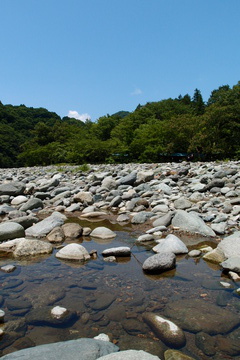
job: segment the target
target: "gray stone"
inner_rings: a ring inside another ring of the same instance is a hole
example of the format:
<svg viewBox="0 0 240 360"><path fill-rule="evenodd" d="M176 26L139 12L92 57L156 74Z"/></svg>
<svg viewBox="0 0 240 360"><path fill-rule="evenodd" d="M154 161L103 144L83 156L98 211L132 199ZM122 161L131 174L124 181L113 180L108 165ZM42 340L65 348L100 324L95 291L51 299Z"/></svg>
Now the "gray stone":
<svg viewBox="0 0 240 360"><path fill-rule="evenodd" d="M177 210L175 215L172 220L172 225L181 229L188 232L193 233L201 234L201 235L214 237L216 235L212 229L206 225L202 219L198 216L198 214L193 212L189 213L183 210Z"/></svg>
<svg viewBox="0 0 240 360"><path fill-rule="evenodd" d="M79 224L75 223L67 223L63 225L62 224L62 229L65 237L67 238L71 238L75 239L80 237L82 234L82 228Z"/></svg>
<svg viewBox="0 0 240 360"><path fill-rule="evenodd" d="M109 229L105 227L98 227L96 228L92 231L90 235L93 237L104 239L104 238L107 239L116 237L116 234L112 231Z"/></svg>
<svg viewBox="0 0 240 360"><path fill-rule="evenodd" d="M137 178L137 176L136 172L133 172L119 179L117 182L118 185L133 185L135 182Z"/></svg>
<svg viewBox="0 0 240 360"><path fill-rule="evenodd" d="M19 224L14 222L12 222L8 221L10 222L5 222L0 224L0 241L4 241L13 239L18 238L24 237L25 233L24 227Z"/></svg>
<svg viewBox="0 0 240 360"><path fill-rule="evenodd" d="M153 221L153 226L156 227L163 226L168 227L171 223L173 215L172 211L171 213L170 211L169 213L165 215L160 217Z"/></svg>
<svg viewBox="0 0 240 360"><path fill-rule="evenodd" d="M190 208L191 208L192 204L191 201L190 201L184 197L180 197L180 198L174 201L174 205L175 209L180 209L184 210Z"/></svg>
<svg viewBox="0 0 240 360"><path fill-rule="evenodd" d="M201 255L201 251L196 249L197 250L191 250L188 254L188 256L193 257L197 257Z"/></svg>
<svg viewBox="0 0 240 360"><path fill-rule="evenodd" d="M140 236L139 236L137 240L135 241L138 243L142 243L154 241L155 238L154 237L152 234L144 234Z"/></svg>
<svg viewBox="0 0 240 360"><path fill-rule="evenodd" d="M15 208L6 204L2 204L4 205L0 205L0 216L8 214L11 212L12 212L16 209Z"/></svg>
<svg viewBox="0 0 240 360"><path fill-rule="evenodd" d="M61 243L63 242L65 238L64 233L61 227L57 227L53 229L47 236L47 240L52 243Z"/></svg>
<svg viewBox="0 0 240 360"><path fill-rule="evenodd" d="M25 349L3 356L1 360L13 360L15 359L28 360L32 359L37 360L57 360L61 359L76 360L95 360L110 353L118 351L118 347L115 345L109 342L93 339L80 338L82 339L73 340L37 346Z"/></svg>
<svg viewBox="0 0 240 360"><path fill-rule="evenodd" d="M195 343L198 348L206 355L208 356L212 356L215 355L216 351L215 344L216 346L216 339L206 333L203 332L199 332L195 337Z"/></svg>
<svg viewBox="0 0 240 360"><path fill-rule="evenodd" d="M154 246L152 250L157 253L170 252L171 252L175 254L181 254L188 253L188 250L185 244L176 236L172 234L170 234L164 239L158 240L158 245Z"/></svg>
<svg viewBox="0 0 240 360"><path fill-rule="evenodd" d="M22 195L24 192L25 188L25 184L24 184L20 182L10 182L12 183L1 184L0 187L0 196L3 195L8 195L13 196Z"/></svg>
<svg viewBox="0 0 240 360"><path fill-rule="evenodd" d="M42 208L44 207L43 204L42 200L37 198L32 198L30 199L20 207L20 211L24 211Z"/></svg>
<svg viewBox="0 0 240 360"><path fill-rule="evenodd" d="M102 183L102 187L104 187L110 190L115 189L117 187L117 183L116 182L111 176L107 176L107 177L103 179Z"/></svg>
<svg viewBox="0 0 240 360"><path fill-rule="evenodd" d="M122 202L122 198L121 196L117 196L113 198L109 205L111 207L116 207Z"/></svg>
<svg viewBox="0 0 240 360"><path fill-rule="evenodd" d="M168 346L175 348L179 348L183 347L186 343L186 340L185 335L181 328L171 321L165 318L154 313L148 312L144 313L143 317L144 321L148 324L153 331L156 336Z"/></svg>
<svg viewBox="0 0 240 360"><path fill-rule="evenodd" d="M122 257L131 256L131 251L129 247L117 247L113 248L105 249L102 253L103 257L108 256Z"/></svg>
<svg viewBox="0 0 240 360"><path fill-rule="evenodd" d="M9 265L11 264L3 266L1 268L0 267L1 271L8 273L13 272L16 268L16 266L14 265Z"/></svg>
<svg viewBox="0 0 240 360"><path fill-rule="evenodd" d="M131 223L136 224L141 224L146 222L146 221L154 214L146 211L142 211L134 215L131 221Z"/></svg>
<svg viewBox="0 0 240 360"><path fill-rule="evenodd" d="M218 250L222 252L224 254L225 258L228 258L234 256L240 256L240 231L238 231L225 238L218 244L217 249Z"/></svg>
<svg viewBox="0 0 240 360"><path fill-rule="evenodd" d="M74 201L77 202L85 203L89 205L93 204L93 197L91 193L90 192L86 192L82 191L74 195Z"/></svg>
<svg viewBox="0 0 240 360"><path fill-rule="evenodd" d="M130 221L130 219L129 215L125 214L121 214L117 217L117 221L120 222L126 222Z"/></svg>
<svg viewBox="0 0 240 360"><path fill-rule="evenodd" d="M20 224L25 229L26 229L39 221L38 218L30 215L28 216L23 216L15 218L9 221L14 222Z"/></svg>
<svg viewBox="0 0 240 360"><path fill-rule="evenodd" d="M160 184L156 186L155 185L155 189L159 190L160 191L167 195L171 195L172 194L172 190L171 187L164 183L162 183Z"/></svg>
<svg viewBox="0 0 240 360"><path fill-rule="evenodd" d="M171 252L164 252L166 253L161 253L151 256L143 262L143 267L142 267L145 272L152 273L159 273L175 268L176 258L175 254Z"/></svg>
<svg viewBox="0 0 240 360"><path fill-rule="evenodd" d="M124 350L126 351L122 351L115 353L114 353L98 358L98 360L161 360L159 357L148 353L142 350Z"/></svg>
<svg viewBox="0 0 240 360"><path fill-rule="evenodd" d="M73 243L67 245L58 251L55 256L60 259L66 260L77 261L82 261L89 260L90 258L90 256L86 249L81 245L79 244Z"/></svg>
<svg viewBox="0 0 240 360"><path fill-rule="evenodd" d="M11 202L11 205L19 205L28 201L28 198L27 197L22 195L17 195L19 196L14 197Z"/></svg>
<svg viewBox="0 0 240 360"><path fill-rule="evenodd" d="M154 179L154 172L151 170L147 170L149 171L139 171L137 174L136 184L138 185L144 183L149 182Z"/></svg>
<svg viewBox="0 0 240 360"><path fill-rule="evenodd" d="M53 229L58 226L59 226L63 225L64 221L67 218L59 213L54 212L52 215L37 223L32 226L26 230L26 236L31 237L44 237Z"/></svg>
<svg viewBox="0 0 240 360"><path fill-rule="evenodd" d="M219 222L221 223L212 223L211 226L212 230L217 234L221 235L225 234L225 231L227 227L227 223L223 222Z"/></svg>
<svg viewBox="0 0 240 360"><path fill-rule="evenodd" d="M220 250L216 248L210 251L205 254L204 253L203 259L210 262L218 264L224 261L225 259L224 253Z"/></svg>
<svg viewBox="0 0 240 360"><path fill-rule="evenodd" d="M52 251L52 245L47 242L46 242L39 240L31 239L33 240L25 239L20 239L22 240L17 243L15 250L13 252L13 256L16 257L34 256L39 255L46 254L50 254Z"/></svg>
<svg viewBox="0 0 240 360"><path fill-rule="evenodd" d="M226 260L220 264L224 270L229 270L235 272L240 273L240 256L233 256L231 257L230 257Z"/></svg>

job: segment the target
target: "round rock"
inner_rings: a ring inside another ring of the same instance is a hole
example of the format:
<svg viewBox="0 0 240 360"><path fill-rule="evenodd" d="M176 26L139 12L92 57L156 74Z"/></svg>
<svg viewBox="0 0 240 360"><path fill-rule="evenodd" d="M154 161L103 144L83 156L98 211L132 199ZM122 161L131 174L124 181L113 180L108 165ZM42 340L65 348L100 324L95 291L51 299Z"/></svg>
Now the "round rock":
<svg viewBox="0 0 240 360"><path fill-rule="evenodd" d="M176 258L175 254L171 252L167 252L163 253L160 253L152 256L145 260L142 267L145 272L152 273L159 273L175 268Z"/></svg>
<svg viewBox="0 0 240 360"><path fill-rule="evenodd" d="M69 244L64 247L56 253L56 257L60 259L66 260L79 261L84 261L90 259L90 256L86 249L82 246L83 245L72 243L74 244Z"/></svg>
<svg viewBox="0 0 240 360"><path fill-rule="evenodd" d="M116 233L115 233L109 229L105 227L98 227L96 228L92 231L90 235L93 237L101 238L102 239L107 238L105 239L112 238L116 237Z"/></svg>

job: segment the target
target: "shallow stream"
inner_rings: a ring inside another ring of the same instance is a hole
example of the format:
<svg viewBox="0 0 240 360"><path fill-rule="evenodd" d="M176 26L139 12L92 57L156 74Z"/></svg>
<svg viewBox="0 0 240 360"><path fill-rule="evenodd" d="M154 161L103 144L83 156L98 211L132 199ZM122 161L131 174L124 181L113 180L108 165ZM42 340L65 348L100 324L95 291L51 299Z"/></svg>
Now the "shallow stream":
<svg viewBox="0 0 240 360"><path fill-rule="evenodd" d="M117 237L113 240L100 240L87 237L72 241L81 243L89 251L96 249L98 254L97 259L81 264L61 261L55 257L56 249L52 255L42 257L29 261L17 261L10 259L0 259L0 265L11 264L16 265L16 270L8 274L0 272L1 291L0 296L0 308L5 311L5 326L9 325L8 332L1 338L0 345L1 355L26 347L83 337L93 337L101 333L108 334L111 340L119 346L121 350L130 349L141 349L147 351L164 359L163 353L168 347L161 342L142 319L142 314L148 311L163 315L169 303L178 303L184 300L186 305L198 300L203 303L204 309L212 303L219 312L216 316L222 317L223 309L231 312L235 317L239 317L240 307L240 297L233 293L238 286L231 281L223 274L218 266L207 263L200 258L191 258L187 256L178 256L176 269L164 273L160 275L146 275L142 270L142 264L146 258L153 254L149 247L135 244L135 240L139 236L140 232L129 225L123 226L106 221L93 223L78 221L83 226L106 226L117 233ZM222 335L214 334L201 346L195 332L184 329L187 341L186 346L178 350L196 359L240 359L240 330L239 328ZM117 263L106 263L101 254L104 249L118 246L128 246L132 248L132 257L118 259ZM56 305L63 306L73 312L74 316L67 322L63 324L53 323L47 314ZM215 247L215 243L211 240L181 237L190 249L199 247L205 244ZM229 282L231 289L225 289L219 281Z"/></svg>

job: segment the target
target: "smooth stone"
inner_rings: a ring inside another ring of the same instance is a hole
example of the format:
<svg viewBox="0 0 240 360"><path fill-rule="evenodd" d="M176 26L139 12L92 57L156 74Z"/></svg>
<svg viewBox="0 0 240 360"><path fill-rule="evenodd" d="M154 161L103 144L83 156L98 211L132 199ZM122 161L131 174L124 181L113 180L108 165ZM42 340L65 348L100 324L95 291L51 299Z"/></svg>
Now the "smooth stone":
<svg viewBox="0 0 240 360"><path fill-rule="evenodd" d="M203 259L212 263L218 264L224 261L225 259L225 257L222 251L221 251L216 248L217 249L215 249L204 254Z"/></svg>
<svg viewBox="0 0 240 360"><path fill-rule="evenodd" d="M90 303L91 308L94 310L99 310L97 311L103 310L107 308L115 301L116 297L115 295L110 293L100 295L93 303Z"/></svg>
<svg viewBox="0 0 240 360"><path fill-rule="evenodd" d="M233 281L240 281L240 277L237 273L230 271L229 270L228 275Z"/></svg>
<svg viewBox="0 0 240 360"><path fill-rule="evenodd" d="M144 262L142 268L145 272L152 273L159 273L175 268L176 260L176 255L171 252L164 252L166 253L161 253L151 256L147 259Z"/></svg>
<svg viewBox="0 0 240 360"><path fill-rule="evenodd" d="M181 328L171 321L165 318L154 313L148 312L144 313L143 317L144 321L148 324L153 331L156 336L168 346L175 348L179 348L183 347L186 343L186 340L185 335Z"/></svg>
<svg viewBox="0 0 240 360"><path fill-rule="evenodd" d="M240 256L232 256L220 264L221 266L224 270L229 270L238 273L240 273Z"/></svg>
<svg viewBox="0 0 240 360"><path fill-rule="evenodd" d="M172 220L172 224L174 227L178 227L182 230L192 233L202 234L200 235L215 237L216 235L212 229L206 225L202 219L196 214L198 213L192 213L194 212L189 213L183 210L177 210L175 215Z"/></svg>
<svg viewBox="0 0 240 360"><path fill-rule="evenodd" d="M154 237L152 234L144 234L140 236L139 236L137 240L135 241L138 243L142 243L154 241L155 238Z"/></svg>
<svg viewBox="0 0 240 360"><path fill-rule="evenodd" d="M4 321L5 313L1 308L0 310L0 323L3 323Z"/></svg>
<svg viewBox="0 0 240 360"><path fill-rule="evenodd" d="M80 237L82 234L82 228L79 224L75 223L67 223L63 225L62 224L62 228L65 238L71 238L75 239Z"/></svg>
<svg viewBox="0 0 240 360"><path fill-rule="evenodd" d="M22 240L17 243L16 247L13 252L13 256L16 257L34 256L39 255L45 254L49 254L53 251L52 245L47 242L46 242L39 240L32 239L32 240L23 238L25 239L20 239Z"/></svg>
<svg viewBox="0 0 240 360"><path fill-rule="evenodd" d="M195 359L177 350L169 349L164 352L164 360L195 360Z"/></svg>
<svg viewBox="0 0 240 360"><path fill-rule="evenodd" d="M216 351L216 339L211 336L208 334L203 332L199 332L195 337L195 343L198 348L206 355L208 356L212 356L215 355Z"/></svg>
<svg viewBox="0 0 240 360"><path fill-rule="evenodd" d="M212 230L217 234L221 235L225 234L225 231L227 227L227 223L223 222L219 222L221 223L212 223L211 226Z"/></svg>
<svg viewBox="0 0 240 360"><path fill-rule="evenodd" d="M236 314L225 309L219 309L219 307L203 300L197 299L185 299L172 302L167 304L164 310L164 315L176 322L183 329L195 333L202 331L208 333L209 335L224 334L229 332L240 324L240 319L236 315Z"/></svg>
<svg viewBox="0 0 240 360"><path fill-rule="evenodd" d="M109 256L122 257L131 256L131 251L129 247L117 247L113 248L105 249L102 253L103 256Z"/></svg>
<svg viewBox="0 0 240 360"><path fill-rule="evenodd" d="M90 256L88 252L82 245L74 243L73 243L65 246L56 253L55 255L58 259L67 260L78 261L82 261L89 260L90 258Z"/></svg>
<svg viewBox="0 0 240 360"><path fill-rule="evenodd" d="M38 198L31 198L20 207L20 211L24 211L42 208L44 207L42 200Z"/></svg>
<svg viewBox="0 0 240 360"><path fill-rule="evenodd" d="M131 218L131 223L134 224L142 224L146 222L153 214L153 213L145 211L142 211L134 215L132 219Z"/></svg>
<svg viewBox="0 0 240 360"><path fill-rule="evenodd" d="M176 236L172 234L169 234L165 239L159 240L158 241L158 245L154 246L152 250L157 253L170 252L174 253L175 254L181 254L188 253L188 250L185 244Z"/></svg>
<svg viewBox="0 0 240 360"><path fill-rule="evenodd" d="M1 271L8 273L9 273L13 272L16 268L16 266L14 265L9 265L11 264L3 266L1 268L0 267Z"/></svg>
<svg viewBox="0 0 240 360"><path fill-rule="evenodd" d="M51 314L54 318L58 319L62 319L61 318L65 317L68 312L68 310L66 308L58 306L56 306L51 310Z"/></svg>
<svg viewBox="0 0 240 360"><path fill-rule="evenodd" d="M70 212L79 211L80 210L80 206L77 202L77 204L72 204L66 208L65 207L65 212Z"/></svg>
<svg viewBox="0 0 240 360"><path fill-rule="evenodd" d="M181 209L183 210L191 208L192 204L189 200L182 196L178 199L174 201L174 205L175 209Z"/></svg>
<svg viewBox="0 0 240 360"><path fill-rule="evenodd" d="M167 227L170 225L172 220L173 214L174 213L170 212L169 213L160 217L153 221L153 225L154 227L158 227L162 226Z"/></svg>
<svg viewBox="0 0 240 360"><path fill-rule="evenodd" d="M94 337L94 339L99 340L106 341L110 342L110 339L108 335L103 333L100 334Z"/></svg>
<svg viewBox="0 0 240 360"><path fill-rule="evenodd" d="M217 249L223 252L223 253L226 259L227 258L234 256L240 256L240 231L237 231L231 235L226 237L218 244Z"/></svg>
<svg viewBox="0 0 240 360"><path fill-rule="evenodd" d="M152 355L142 350L124 350L126 351L122 351L114 353L98 358L98 360L161 360L158 356Z"/></svg>
<svg viewBox="0 0 240 360"><path fill-rule="evenodd" d="M24 237L25 236L25 232L24 228L20 224L13 222L8 221L0 224L0 241L12 240L12 239Z"/></svg>
<svg viewBox="0 0 240 360"><path fill-rule="evenodd" d="M8 195L13 196L22 195L24 192L25 188L25 184L24 184L20 182L10 182L12 183L1 184L0 187L0 196L3 195Z"/></svg>
<svg viewBox="0 0 240 360"><path fill-rule="evenodd" d="M117 262L117 260L115 256L106 256L105 258L104 256L104 261L107 262L112 263Z"/></svg>
<svg viewBox="0 0 240 360"><path fill-rule="evenodd" d="M26 230L26 236L31 237L45 237L48 233L49 235L50 231L56 227L63 225L64 221L65 221L66 217L60 213L54 212L54 213L43 220L38 222L39 223L35 224Z"/></svg>
<svg viewBox="0 0 240 360"><path fill-rule="evenodd" d="M62 243L65 239L64 233L61 227L60 226L55 228L46 236L47 240L51 243Z"/></svg>
<svg viewBox="0 0 240 360"><path fill-rule="evenodd" d="M117 181L117 185L133 185L135 182L137 178L137 176L136 172L133 172L129 174L123 177L122 177L118 180Z"/></svg>
<svg viewBox="0 0 240 360"><path fill-rule="evenodd" d="M74 201L77 202L85 203L89 205L93 204L93 197L91 193L89 192L80 191L80 192L74 195Z"/></svg>
<svg viewBox="0 0 240 360"><path fill-rule="evenodd" d="M120 222L126 222L130 221L130 219L129 215L125 214L121 214L117 217L117 221Z"/></svg>
<svg viewBox="0 0 240 360"><path fill-rule="evenodd" d="M146 234L152 234L156 232L160 232L158 231L162 232L167 230L167 227L165 226L157 226L155 227L150 229L146 231Z"/></svg>
<svg viewBox="0 0 240 360"><path fill-rule="evenodd" d="M151 170L147 170L149 171L139 171L137 174L136 185L138 185L144 183L149 182L154 179L154 172Z"/></svg>
<svg viewBox="0 0 240 360"><path fill-rule="evenodd" d="M93 237L95 237L103 239L107 239L116 237L116 233L115 233L109 229L105 227L98 227L96 228L92 231L90 235Z"/></svg>
<svg viewBox="0 0 240 360"><path fill-rule="evenodd" d="M28 198L27 197L22 195L17 195L19 196L14 197L11 202L11 205L19 205L23 203L28 201Z"/></svg>
<svg viewBox="0 0 240 360"><path fill-rule="evenodd" d="M199 250L191 250L188 254L188 256L193 257L197 257L201 255L201 251Z"/></svg>
<svg viewBox="0 0 240 360"><path fill-rule="evenodd" d="M4 205L0 205L0 213L1 217L2 215L11 214L13 211L14 213L15 208L6 204L2 204ZM10 219L10 216L9 217Z"/></svg>
<svg viewBox="0 0 240 360"><path fill-rule="evenodd" d="M28 216L17 217L9 221L14 222L20 224L25 229L29 228L30 227L34 224L38 222L39 221L38 218L30 215Z"/></svg>

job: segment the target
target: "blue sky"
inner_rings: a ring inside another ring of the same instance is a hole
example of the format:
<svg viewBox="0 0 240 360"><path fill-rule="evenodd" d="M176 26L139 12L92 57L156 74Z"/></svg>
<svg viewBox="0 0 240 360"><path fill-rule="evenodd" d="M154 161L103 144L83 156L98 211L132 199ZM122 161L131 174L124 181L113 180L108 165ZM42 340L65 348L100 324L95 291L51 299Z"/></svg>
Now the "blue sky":
<svg viewBox="0 0 240 360"><path fill-rule="evenodd" d="M81 119L89 117L94 121L102 115L111 114L121 110L133 111L139 103L144 104L149 101L156 101L188 93L192 96L195 88L200 89L205 101L213 90L224 84L235 85L240 79L240 48L239 44L240 30L240 0L234 0L58 0L0 0L0 42L1 46L0 67L0 99L3 104L24 105L35 107L44 107L62 116L69 115L69 111Z"/></svg>

